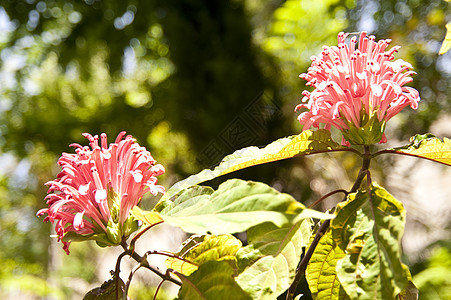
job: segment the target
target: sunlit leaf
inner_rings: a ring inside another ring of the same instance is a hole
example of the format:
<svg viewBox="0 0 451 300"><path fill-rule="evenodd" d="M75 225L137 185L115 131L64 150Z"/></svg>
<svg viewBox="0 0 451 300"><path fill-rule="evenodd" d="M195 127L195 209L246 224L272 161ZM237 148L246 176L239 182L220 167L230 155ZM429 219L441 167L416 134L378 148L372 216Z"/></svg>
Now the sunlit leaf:
<svg viewBox="0 0 451 300"><path fill-rule="evenodd" d="M336 269L339 281L351 299L393 299L407 286L410 274L406 266L401 263L401 238L403 233L405 221L405 212L402 204L381 187L372 186L371 199L368 192L361 191L349 195L347 201L337 205L336 218L331 221L332 236L335 242L346 254L344 258L338 261Z"/></svg>
<svg viewBox="0 0 451 300"><path fill-rule="evenodd" d="M451 47L451 23L447 23L446 26L447 33L446 34L445 38L439 51L439 55L442 55L446 53Z"/></svg>
<svg viewBox="0 0 451 300"><path fill-rule="evenodd" d="M144 222L144 224L149 225L154 225L163 222L163 220L158 212L154 211L145 211L140 208L136 205L131 211L131 212L135 218Z"/></svg>
<svg viewBox="0 0 451 300"><path fill-rule="evenodd" d="M167 267L185 275L189 275L196 270L199 266L208 261L217 261L224 260L229 261L230 264L236 268L236 254L242 244L240 240L231 235L221 235L217 236L207 235L196 235L191 237L183 243L181 248L175 255L184 259L180 259L176 257L171 257L166 260L166 265Z"/></svg>
<svg viewBox="0 0 451 300"><path fill-rule="evenodd" d="M224 158L219 165L212 170L206 169L177 183L170 188L162 199L166 199L171 197L179 191L195 185L235 171L253 166L285 159L291 158L297 155L303 155L333 151L348 151L349 148L341 146L332 140L329 130L320 129L315 131L307 130L298 135L279 139L275 141L263 148L254 147L254 146L238 150Z"/></svg>
<svg viewBox="0 0 451 300"><path fill-rule="evenodd" d="M177 272L177 274L183 283L178 295L178 299L189 300L228 300L232 299L237 300L243 300L252 299L236 282L233 277L235 271L226 261L209 261L202 265L194 272L189 277Z"/></svg>
<svg viewBox="0 0 451 300"><path fill-rule="evenodd" d="M288 288L293 280L295 275L295 271L302 253L302 248L307 246L311 233L311 228L312 222L307 219L292 225L287 225L280 228L271 223L264 223L252 228L247 232L249 245L239 250L237 254L240 273L236 279L239 285L255 299L274 299Z"/></svg>
<svg viewBox="0 0 451 300"><path fill-rule="evenodd" d="M334 243L331 231L328 231L320 240L310 260L306 270L306 277L313 299L327 299L340 300L349 299L349 298L344 291L337 277L336 266L338 260L342 259L345 255L344 251Z"/></svg>
<svg viewBox="0 0 451 300"><path fill-rule="evenodd" d="M182 228L186 232L201 234L211 233L217 235L244 231L251 227L264 222L271 222L278 226L310 217L321 219L334 217L308 208L287 194L281 193L265 184L257 182L245 181L238 179L231 179L220 185L216 191L208 187L195 186L176 195L173 202L167 205L159 213L166 223Z"/></svg>
<svg viewBox="0 0 451 300"><path fill-rule="evenodd" d="M383 151L385 153L393 153L405 155L413 156L430 160L441 163L447 165L451 165L451 142L449 138L444 138L443 141L435 137L431 134L427 134L423 135L417 135L411 138L411 144L401 147L390 149Z"/></svg>

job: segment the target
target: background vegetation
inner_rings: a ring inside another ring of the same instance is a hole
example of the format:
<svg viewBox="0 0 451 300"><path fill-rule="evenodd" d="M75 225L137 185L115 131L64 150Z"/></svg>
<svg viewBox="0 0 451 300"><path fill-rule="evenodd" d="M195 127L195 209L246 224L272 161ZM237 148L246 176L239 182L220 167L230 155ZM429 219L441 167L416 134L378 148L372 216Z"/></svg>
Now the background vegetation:
<svg viewBox="0 0 451 300"><path fill-rule="evenodd" d="M234 150L251 145L263 145L279 137L300 132L293 109L300 101L304 83L297 75L307 70L311 55L318 55L323 44L334 45L339 31L355 32L365 30L379 38L391 38L394 44L402 46L398 57L411 62L418 75L413 84L420 92L422 101L418 111L405 111L389 128L390 137L406 140L415 133L428 132L431 125L451 111L450 82L450 52L440 57L437 53L445 36L445 25L450 18L448 2L440 0L369 1L349 0L216 0L131 0L127 1L109 0L24 0L2 0L0 4L0 263L0 298L27 294L32 298L51 296L57 298L77 297L75 286L89 286L105 279L97 277L93 244L76 245L71 256L61 258L59 245L55 246L48 237L51 232L50 225L35 217L36 211L44 206L45 184L59 172L55 162L63 151L71 151L68 145L73 142L86 144L80 133L108 133L111 142L119 131L124 130L136 137L167 170L160 183L167 187L190 174L214 165ZM334 180L342 166L328 165L327 157L321 161L297 159L240 172L232 176L263 181L308 203L316 199L325 187L339 185ZM449 295L451 289L449 261L451 246L446 238L424 245L424 255L409 259L422 296L428 299ZM353 160L343 155L343 164L349 172L355 172ZM143 289L134 292L134 298L146 297ZM386 178L385 169L380 169L379 180ZM443 228L449 232L450 221ZM312 182L310 178L323 178Z"/></svg>

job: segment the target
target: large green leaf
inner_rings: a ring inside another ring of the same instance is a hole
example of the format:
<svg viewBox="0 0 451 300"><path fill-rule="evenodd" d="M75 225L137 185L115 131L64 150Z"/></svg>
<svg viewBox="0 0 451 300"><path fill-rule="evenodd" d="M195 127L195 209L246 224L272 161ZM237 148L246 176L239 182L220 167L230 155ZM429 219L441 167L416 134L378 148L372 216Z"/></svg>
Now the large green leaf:
<svg viewBox="0 0 451 300"><path fill-rule="evenodd" d="M401 247L400 243L404 228L405 220L405 212L401 203L394 198L383 188L376 186L372 186L371 201L368 192L361 191L349 195L347 201L337 205L336 218L331 221L332 236L335 242L346 254L344 258L338 261L336 268L339 281L351 299L393 299L407 286L410 275L406 266L401 263Z"/></svg>
<svg viewBox="0 0 451 300"><path fill-rule="evenodd" d="M415 135L410 139L411 143L405 146L381 151L381 153L392 153L413 156L438 162L447 165L451 165L451 140L447 138L444 138L443 141L437 138L431 134L427 134L423 135Z"/></svg>
<svg viewBox="0 0 451 300"><path fill-rule="evenodd" d="M236 253L241 248L242 244L240 240L231 235L221 235L217 236L209 235L196 235L191 237L183 243L181 248L177 253L173 253L178 257L171 257L166 260L166 265L167 267L185 275L189 275L197 269L201 265L209 261L218 260L216 261L224 260L228 261L236 270Z"/></svg>
<svg viewBox="0 0 451 300"><path fill-rule="evenodd" d="M190 275L186 276L180 273L177 273L182 282L182 286L179 292L178 299L189 300L228 300L232 299L237 300L243 300L252 299L236 282L233 277L235 270L225 261L208 261Z"/></svg>
<svg viewBox="0 0 451 300"><path fill-rule="evenodd" d="M239 285L255 299L275 299L289 287L294 278L296 268L302 253L302 248L307 246L311 233L311 227L312 223L308 218L295 224L284 226L280 228L271 223L265 223L252 228L247 232L249 245L239 250L237 254L239 270L240 273L236 279Z"/></svg>
<svg viewBox="0 0 451 300"><path fill-rule="evenodd" d="M236 151L232 154L227 156L221 161L219 165L212 170L206 169L175 184L167 191L162 200L172 197L175 194L184 189L229 173L249 167L257 165L276 161L293 157L297 155L303 155L333 151L350 151L350 148L344 147L333 141L328 130L321 129L316 131L308 130L304 131L299 135L282 138L275 141L263 148L259 148L254 146L241 149Z"/></svg>
<svg viewBox="0 0 451 300"><path fill-rule="evenodd" d="M156 207L165 222L181 228L187 232L199 234L211 233L217 235L244 231L251 227L264 222L271 222L280 227L285 224L307 218L332 218L333 216L309 209L287 194L281 193L265 184L256 182L231 179L220 185L216 191L208 187L195 186L174 196L174 201L168 201L165 206L160 205Z"/></svg>
<svg viewBox="0 0 451 300"><path fill-rule="evenodd" d="M344 251L334 243L330 229L320 240L310 260L306 270L306 277L310 291L312 294L313 299L321 299L340 300L349 299L349 298L344 291L337 277L336 266L338 260L342 259L345 255Z"/></svg>

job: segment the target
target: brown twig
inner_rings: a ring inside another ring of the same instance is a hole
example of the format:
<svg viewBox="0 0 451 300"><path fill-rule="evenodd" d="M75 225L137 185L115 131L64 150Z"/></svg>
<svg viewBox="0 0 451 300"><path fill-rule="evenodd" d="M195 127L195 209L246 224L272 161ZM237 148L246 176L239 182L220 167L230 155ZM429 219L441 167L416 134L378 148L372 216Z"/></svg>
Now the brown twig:
<svg viewBox="0 0 451 300"><path fill-rule="evenodd" d="M122 258L127 254L124 250L118 257L116 264L114 273L115 287L115 299L119 299L119 288L120 276L119 278L120 270L120 265Z"/></svg>
<svg viewBox="0 0 451 300"><path fill-rule="evenodd" d="M153 255L153 254L166 256L169 257L178 259L193 265L198 266L197 264L189 260L179 256L172 253L168 253L163 251L154 250L150 250L145 253L145 255Z"/></svg>
<svg viewBox="0 0 451 300"><path fill-rule="evenodd" d="M131 281L134 275L138 269L142 267L142 265L140 264L136 266L135 266L131 272L130 273L126 285L125 283L124 293L122 299L123 300L127 300L127 298L129 287L131 283Z"/></svg>
<svg viewBox="0 0 451 300"><path fill-rule="evenodd" d="M141 264L141 266L148 269L156 274L163 279L171 282L180 286L181 286L182 283L178 280L170 276L170 274L165 274L158 269L158 267L153 266L149 264L146 258L141 256L135 252L128 248L128 247L125 241L124 240L121 244L127 254L130 256L136 261Z"/></svg>
<svg viewBox="0 0 451 300"><path fill-rule="evenodd" d="M150 229L159 224L163 223L163 221L162 221L149 225L137 233L132 239L130 243L129 249L132 251L134 251L135 247L135 244L137 240L138 239L146 232Z"/></svg>
<svg viewBox="0 0 451 300"><path fill-rule="evenodd" d="M155 289L155 293L153 299L154 300L158 299L157 298L158 293L162 285L165 281L164 279L162 280L161 280L157 286L156 291ZM166 273L169 273L169 271L168 269Z"/></svg>

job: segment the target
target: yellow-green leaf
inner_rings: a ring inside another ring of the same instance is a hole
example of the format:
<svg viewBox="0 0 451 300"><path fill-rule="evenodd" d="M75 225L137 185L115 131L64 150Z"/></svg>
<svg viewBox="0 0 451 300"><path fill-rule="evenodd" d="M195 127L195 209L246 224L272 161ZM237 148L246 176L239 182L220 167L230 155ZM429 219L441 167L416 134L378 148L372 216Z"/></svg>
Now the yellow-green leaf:
<svg viewBox="0 0 451 300"><path fill-rule="evenodd" d="M232 172L253 166L276 161L291 158L298 155L305 155L323 152L338 151L351 151L350 148L344 147L333 141L328 130L320 129L315 131L307 130L298 135L282 138L275 141L263 148L254 147L254 146L238 150L224 158L219 165L212 170L206 169L175 184L166 192L161 201L164 201L182 190L198 184Z"/></svg>
<svg viewBox="0 0 451 300"><path fill-rule="evenodd" d="M191 274L188 277L180 273L176 273L180 278L182 282L182 286L179 292L177 299L184 300L228 300L232 299L237 300L250 300L252 299L236 282L233 277L235 272L233 268L226 261L208 261Z"/></svg>
<svg viewBox="0 0 451 300"><path fill-rule="evenodd" d="M166 261L166 267L172 269L187 276L199 268L197 267L209 261L219 261L224 260L229 262L232 266L236 268L236 254L242 245L240 240L231 235L221 235L217 236L211 235L194 235L184 242L180 250L173 254L178 257L169 257Z"/></svg>
<svg viewBox="0 0 451 300"><path fill-rule="evenodd" d="M137 220L141 220L144 224L149 225L154 225L163 222L163 220L158 212L154 211L145 211L140 208L136 206L130 211Z"/></svg>
<svg viewBox="0 0 451 300"><path fill-rule="evenodd" d="M382 153L393 153L417 157L421 158L426 159L440 163L451 166L451 140L445 137L443 140L438 139L430 134L424 135L417 135L411 138L411 143L405 146L382 151Z"/></svg>
<svg viewBox="0 0 451 300"><path fill-rule="evenodd" d="M298 135L269 145L270 147L260 149L254 154L254 158L240 163L234 164L220 173L222 175L256 165L280 160L293 157L300 154L308 154L344 149L349 149L341 146L332 140L329 130L319 130L315 131L307 130ZM284 146L279 150L275 145L282 146ZM281 141L290 141L286 144ZM268 151L268 149L274 150L276 151Z"/></svg>
<svg viewBox="0 0 451 300"><path fill-rule="evenodd" d="M446 28L447 32L445 38L439 51L439 55L441 55L447 52L451 47L451 23L447 23L446 26Z"/></svg>
<svg viewBox="0 0 451 300"><path fill-rule="evenodd" d="M322 299L335 300L340 300L349 299L349 298L344 291L337 277L336 266L338 260L342 259L345 255L344 251L334 243L330 229L320 240L310 260L306 270L306 277L313 299L324 300Z"/></svg>

